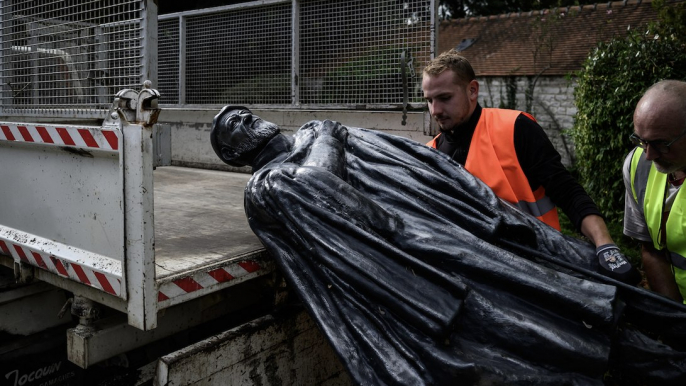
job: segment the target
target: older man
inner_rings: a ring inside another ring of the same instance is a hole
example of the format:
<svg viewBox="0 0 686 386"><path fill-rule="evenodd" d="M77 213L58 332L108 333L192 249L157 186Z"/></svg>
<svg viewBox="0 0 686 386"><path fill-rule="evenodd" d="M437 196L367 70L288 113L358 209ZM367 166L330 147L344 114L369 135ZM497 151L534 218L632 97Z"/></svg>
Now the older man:
<svg viewBox="0 0 686 386"><path fill-rule="evenodd" d="M634 132L630 138L637 147L626 157L624 168L624 181L626 189L624 234L642 242L642 261L649 285L655 291L678 301L686 301L686 194L681 189L686 173L686 81L666 80L655 84L648 89L638 103L634 113Z"/></svg>

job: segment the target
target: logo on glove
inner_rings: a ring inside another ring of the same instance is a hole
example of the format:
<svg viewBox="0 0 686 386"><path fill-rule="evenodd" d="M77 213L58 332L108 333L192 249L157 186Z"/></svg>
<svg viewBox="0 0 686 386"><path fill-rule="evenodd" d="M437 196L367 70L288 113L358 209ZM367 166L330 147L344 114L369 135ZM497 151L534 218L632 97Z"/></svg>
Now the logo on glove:
<svg viewBox="0 0 686 386"><path fill-rule="evenodd" d="M613 271L629 263L619 255L617 250L611 250L606 252L604 257L606 262L608 263L608 267Z"/></svg>

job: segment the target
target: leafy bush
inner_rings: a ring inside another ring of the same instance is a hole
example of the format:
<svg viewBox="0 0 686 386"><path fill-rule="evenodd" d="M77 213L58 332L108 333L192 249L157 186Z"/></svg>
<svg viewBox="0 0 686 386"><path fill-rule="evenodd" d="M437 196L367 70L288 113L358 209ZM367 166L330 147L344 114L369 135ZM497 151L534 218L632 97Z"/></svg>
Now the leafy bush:
<svg viewBox="0 0 686 386"><path fill-rule="evenodd" d="M576 146L576 168L581 182L598 204L610 223L621 223L624 209L624 189L621 170L625 156L633 147L628 138L633 131L632 121L634 108L645 90L659 80L668 79L686 80L686 38L683 33L686 7L665 7L658 2L661 7L660 22L652 25L648 31L631 30L625 38L617 38L607 43L600 43L584 64L582 70L576 74L578 83L574 93L577 110L574 128L570 131Z"/></svg>

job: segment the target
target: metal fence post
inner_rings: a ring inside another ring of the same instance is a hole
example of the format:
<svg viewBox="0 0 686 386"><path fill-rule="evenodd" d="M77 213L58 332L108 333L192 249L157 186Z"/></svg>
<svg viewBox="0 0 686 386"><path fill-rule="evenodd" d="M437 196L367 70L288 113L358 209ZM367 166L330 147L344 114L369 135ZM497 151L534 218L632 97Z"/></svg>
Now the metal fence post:
<svg viewBox="0 0 686 386"><path fill-rule="evenodd" d="M144 0L141 20L143 41L142 46L143 57L142 58L142 70L140 76L140 84L144 84L142 83L149 79L156 88L158 85L158 37L157 31L158 23L158 14L156 0Z"/></svg>
<svg viewBox="0 0 686 386"><path fill-rule="evenodd" d="M178 50L179 54L178 65L178 104L182 105L186 104L186 24L187 20L186 16L181 15L179 18L179 42Z"/></svg>
<svg viewBox="0 0 686 386"><path fill-rule="evenodd" d="M292 0L292 35L291 40L292 51L291 58L292 62L291 67L292 71L291 72L292 77L291 80L292 104L296 106L300 106L300 90L299 86L300 58L300 0Z"/></svg>
<svg viewBox="0 0 686 386"><path fill-rule="evenodd" d="M10 48L5 45L3 38L5 29L7 28L6 21L4 20L3 7L5 6L5 2L2 0L0 0L0 114L2 114L4 109L5 102L5 98L9 99L8 96L12 92L8 93L6 89L6 75L4 71L4 62L5 52L9 51Z"/></svg>

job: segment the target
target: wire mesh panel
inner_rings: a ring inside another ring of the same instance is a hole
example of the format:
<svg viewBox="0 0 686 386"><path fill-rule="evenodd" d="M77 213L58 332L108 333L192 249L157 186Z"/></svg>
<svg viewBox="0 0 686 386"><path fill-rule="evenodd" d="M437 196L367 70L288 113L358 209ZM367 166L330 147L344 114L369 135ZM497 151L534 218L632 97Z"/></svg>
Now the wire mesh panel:
<svg viewBox="0 0 686 386"><path fill-rule="evenodd" d="M94 111L107 112L117 91L126 88L140 89L143 64L143 37L142 12L144 0L0 0L0 30L1 42L0 79L2 86L0 97L0 108L5 115L20 115L35 112L56 116L92 115Z"/></svg>
<svg viewBox="0 0 686 386"><path fill-rule="evenodd" d="M420 102L422 97L418 87L421 67L429 58L431 51L431 1L407 1L389 0L383 1L317 0L301 2L300 61L300 95L302 104L398 104L403 102L404 86L409 88L409 102ZM403 78L403 65L406 71Z"/></svg>
<svg viewBox="0 0 686 386"><path fill-rule="evenodd" d="M160 103L171 104L176 104L180 103L179 96L179 71L180 39L179 21L176 17L171 19L166 19L158 21L158 56L159 60L158 69L158 77L159 81Z"/></svg>
<svg viewBox="0 0 686 386"><path fill-rule="evenodd" d="M255 104L290 104L291 44L291 3L283 3L235 9L185 17L185 100L186 104L228 104L232 103ZM163 18L164 28L160 30L160 57L166 57L168 53L162 53L162 47L172 46L174 38L170 21ZM175 94L171 90L178 82L162 85L166 79L173 79L174 68L160 68L160 83L164 91L170 88L169 95ZM162 103L170 103L162 94Z"/></svg>
<svg viewBox="0 0 686 386"><path fill-rule="evenodd" d="M429 0L356 0L296 0L290 1L265 0L241 4L161 16L159 24L160 89L162 94L161 102L166 104L219 105L235 103L239 104L335 108L346 106L373 108L382 107L396 107L406 102L421 103L421 68L431 55L433 2Z"/></svg>
<svg viewBox="0 0 686 386"><path fill-rule="evenodd" d="M290 4L279 4L273 6L252 8L212 15L193 17L188 19L186 48L187 52L186 77L187 103L193 104L204 103L290 103L290 33L291 29Z"/></svg>

